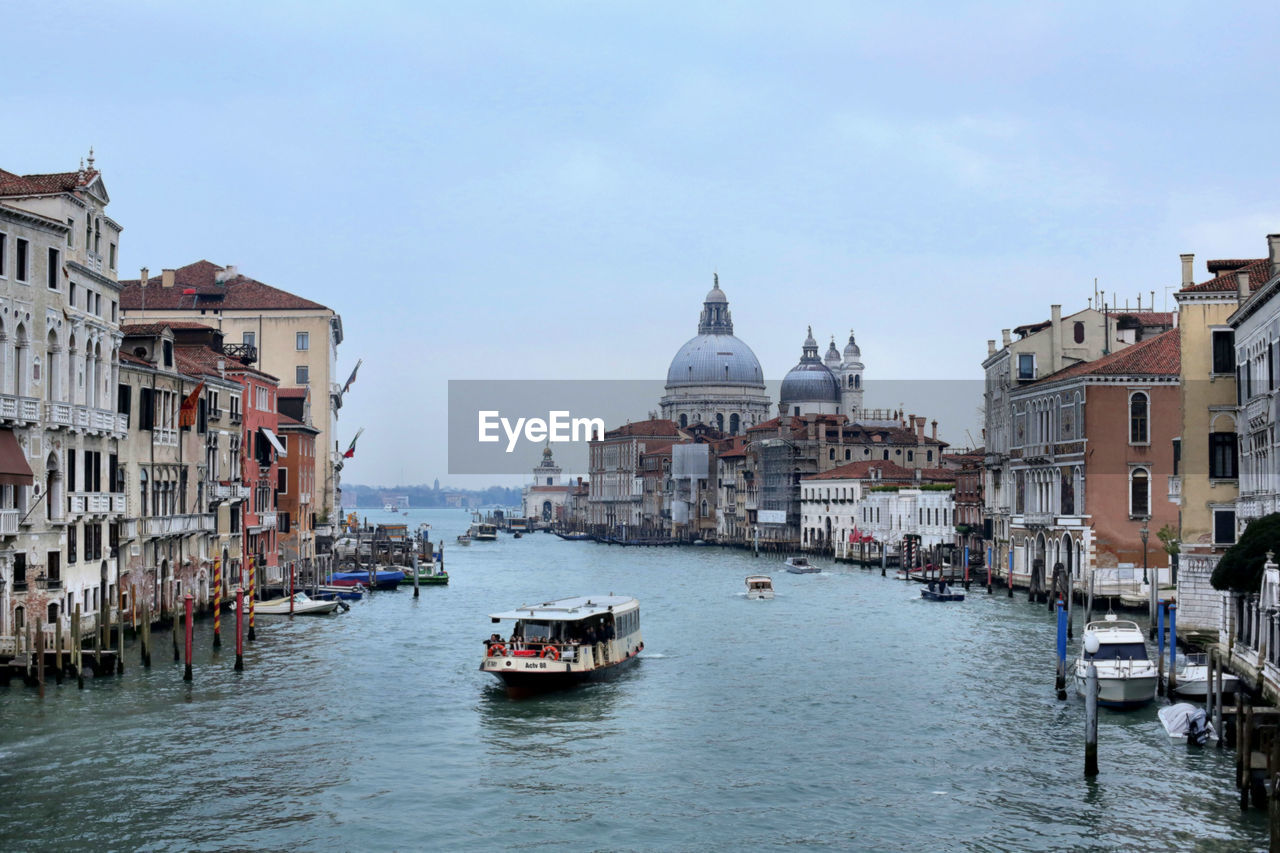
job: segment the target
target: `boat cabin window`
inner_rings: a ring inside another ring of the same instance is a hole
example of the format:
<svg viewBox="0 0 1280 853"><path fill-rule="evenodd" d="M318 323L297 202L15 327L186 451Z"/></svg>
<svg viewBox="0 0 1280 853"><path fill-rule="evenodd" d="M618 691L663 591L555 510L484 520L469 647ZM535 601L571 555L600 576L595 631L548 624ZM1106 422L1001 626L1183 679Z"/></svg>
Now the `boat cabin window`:
<svg viewBox="0 0 1280 853"><path fill-rule="evenodd" d="M521 620L516 623L515 633L527 640L531 640L535 637L548 638L555 638L553 623L543 621Z"/></svg>
<svg viewBox="0 0 1280 853"><path fill-rule="evenodd" d="M1091 655L1086 653L1085 658L1091 660L1148 660L1145 644L1139 643L1103 643L1095 654Z"/></svg>

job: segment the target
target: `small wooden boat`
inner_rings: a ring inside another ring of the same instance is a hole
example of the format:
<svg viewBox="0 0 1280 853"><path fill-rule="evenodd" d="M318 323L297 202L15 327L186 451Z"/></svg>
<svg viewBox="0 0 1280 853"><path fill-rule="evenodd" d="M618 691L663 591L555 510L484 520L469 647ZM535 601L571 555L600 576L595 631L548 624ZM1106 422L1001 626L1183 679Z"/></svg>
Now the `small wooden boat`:
<svg viewBox="0 0 1280 853"><path fill-rule="evenodd" d="M350 586L328 585L321 585L315 589L312 597L328 601L332 596L345 601L361 600L367 591L361 583Z"/></svg>
<svg viewBox="0 0 1280 853"><path fill-rule="evenodd" d="M513 537L514 539L518 539L522 538L522 533L517 531L513 533Z"/></svg>
<svg viewBox="0 0 1280 853"><path fill-rule="evenodd" d="M1171 739L1185 742L1190 745L1201 746L1210 740L1217 740L1217 735L1207 717L1206 713L1202 707L1189 703L1177 703L1158 709L1158 717Z"/></svg>
<svg viewBox="0 0 1280 853"><path fill-rule="evenodd" d="M953 589L945 584L937 584L930 582L926 587L921 590L921 595L923 599L931 601L945 602L952 601L962 601L966 598L963 592L951 590Z"/></svg>
<svg viewBox="0 0 1280 853"><path fill-rule="evenodd" d="M419 565L417 580L419 585L447 585L449 581L449 575L444 570L436 571L437 564L433 562ZM412 586L414 582L413 571L411 567L405 574L404 578L400 581L400 585L407 585Z"/></svg>
<svg viewBox="0 0 1280 853"><path fill-rule="evenodd" d="M560 538L567 541L590 541L595 538L589 533L561 533L557 532L556 535Z"/></svg>
<svg viewBox="0 0 1280 853"><path fill-rule="evenodd" d="M749 576L746 578L747 592L747 598L750 600L772 600L774 597L774 591L771 578L768 576Z"/></svg>
<svg viewBox="0 0 1280 853"><path fill-rule="evenodd" d="M817 573L821 571L820 567L812 564L805 557L799 556L787 558L785 564L787 572L798 574L813 573Z"/></svg>
<svg viewBox="0 0 1280 853"><path fill-rule="evenodd" d="M380 569L373 573L372 588L376 590L393 590L397 588L404 576L404 572L399 570ZM360 584L369 585L371 573L368 571L334 572L330 578L330 585L339 586L354 586Z"/></svg>

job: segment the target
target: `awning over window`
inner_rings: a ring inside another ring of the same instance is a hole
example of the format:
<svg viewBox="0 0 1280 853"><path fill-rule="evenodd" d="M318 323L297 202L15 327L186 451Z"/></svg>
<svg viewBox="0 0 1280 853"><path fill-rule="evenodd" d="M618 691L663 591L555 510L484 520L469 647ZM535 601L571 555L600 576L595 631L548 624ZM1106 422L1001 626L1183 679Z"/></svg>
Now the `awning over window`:
<svg viewBox="0 0 1280 853"><path fill-rule="evenodd" d="M276 451L279 457L287 457L287 452L277 437L271 429L264 427L260 427L259 429Z"/></svg>
<svg viewBox="0 0 1280 853"><path fill-rule="evenodd" d="M0 430L0 485L29 486L34 484L33 473L18 442L12 430Z"/></svg>

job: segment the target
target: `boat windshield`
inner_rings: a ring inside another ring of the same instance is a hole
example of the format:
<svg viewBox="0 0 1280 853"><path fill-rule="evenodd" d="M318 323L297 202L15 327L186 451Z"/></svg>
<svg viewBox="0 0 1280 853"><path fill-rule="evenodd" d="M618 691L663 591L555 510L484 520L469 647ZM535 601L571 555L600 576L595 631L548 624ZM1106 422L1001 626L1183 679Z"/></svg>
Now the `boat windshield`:
<svg viewBox="0 0 1280 853"><path fill-rule="evenodd" d="M1085 654L1085 658L1089 660L1148 660L1146 646L1142 643L1103 643L1095 654Z"/></svg>

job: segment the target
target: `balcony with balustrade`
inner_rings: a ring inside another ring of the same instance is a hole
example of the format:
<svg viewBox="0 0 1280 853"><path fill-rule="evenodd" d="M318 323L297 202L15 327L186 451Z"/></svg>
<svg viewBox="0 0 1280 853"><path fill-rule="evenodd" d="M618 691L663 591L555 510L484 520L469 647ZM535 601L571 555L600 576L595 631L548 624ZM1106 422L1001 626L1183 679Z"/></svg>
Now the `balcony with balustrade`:
<svg viewBox="0 0 1280 853"><path fill-rule="evenodd" d="M0 509L0 537L16 536L19 531L19 523L21 511L17 509Z"/></svg>
<svg viewBox="0 0 1280 853"><path fill-rule="evenodd" d="M212 513L198 513L165 516L142 519L142 529L145 536L152 538L182 536L205 532L210 533L216 531L216 515Z"/></svg>
<svg viewBox="0 0 1280 853"><path fill-rule="evenodd" d="M1168 500L1172 503L1180 505L1182 500L1182 485L1180 476L1168 476Z"/></svg>
<svg viewBox="0 0 1280 853"><path fill-rule="evenodd" d="M173 428L156 427L152 430L153 436L153 442L158 446L163 446L178 447L178 430Z"/></svg>
<svg viewBox="0 0 1280 853"><path fill-rule="evenodd" d="M38 423L40 419L40 401L36 399L5 394L0 394L0 423L9 426L26 426Z"/></svg>
<svg viewBox="0 0 1280 853"><path fill-rule="evenodd" d="M262 512L258 514L259 521L259 525L264 528L273 528L277 527L277 513L273 511L269 512Z"/></svg>
<svg viewBox="0 0 1280 853"><path fill-rule="evenodd" d="M73 492L68 495L68 509L71 516L121 514L125 513L126 498L124 493L94 492Z"/></svg>

